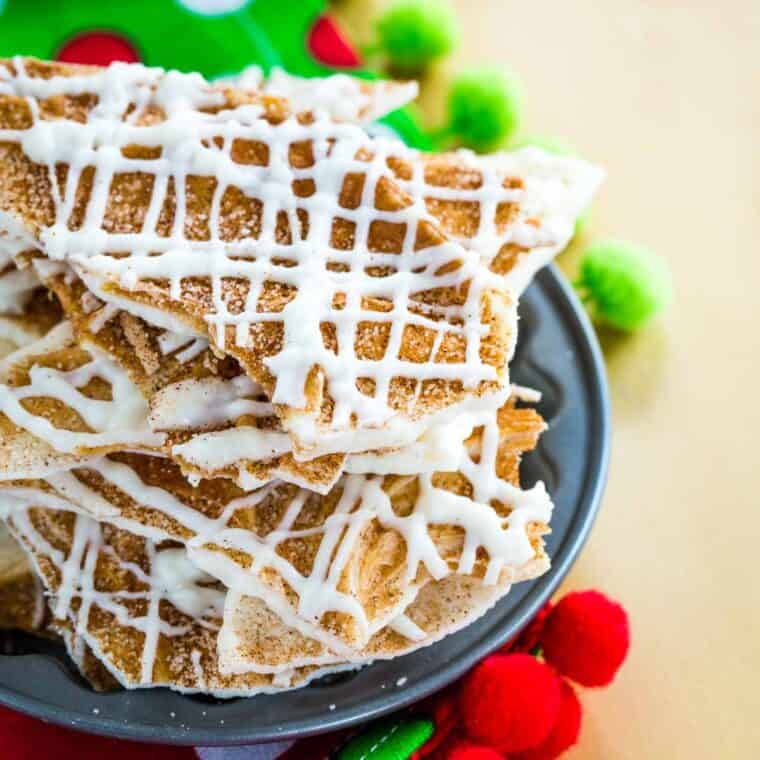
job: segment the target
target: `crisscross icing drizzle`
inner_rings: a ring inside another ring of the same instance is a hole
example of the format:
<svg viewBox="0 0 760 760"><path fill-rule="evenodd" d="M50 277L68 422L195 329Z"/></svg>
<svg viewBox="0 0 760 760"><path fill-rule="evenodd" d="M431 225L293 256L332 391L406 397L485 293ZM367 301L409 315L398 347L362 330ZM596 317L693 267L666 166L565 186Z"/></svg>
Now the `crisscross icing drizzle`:
<svg viewBox="0 0 760 760"><path fill-rule="evenodd" d="M150 430L147 423L148 405L127 374L106 356L92 349L89 353L78 351L74 366L64 369L36 364L29 367L26 383L16 385L0 384L0 411L15 424L50 444L57 452L73 454L88 448L106 448L116 445L123 447L161 448L165 435ZM74 345L70 323L62 323L51 332L40 346L40 352L64 351ZM80 424L65 426L55 424L57 415L47 407L37 410L24 404L25 400L33 401L41 399L56 402L69 413L74 412ZM86 391L93 382L100 382L107 391L100 398Z"/></svg>
<svg viewBox="0 0 760 760"><path fill-rule="evenodd" d="M205 625L213 629L218 625L224 601L224 592L196 584L213 581L184 558L184 562L175 555L185 550L167 549L171 556L164 557L150 541L132 540L132 554L124 559L103 536L118 532L84 516L63 513L58 517L62 535L47 535L35 525L34 510L13 510L11 525L14 532L22 541L51 563L57 571L57 583L51 590L53 594L52 609L55 618L72 621L76 633L87 633L92 607L111 615L119 625L129 627L142 634L143 645L139 660L139 685L151 684L160 635L171 637L187 633L193 624ZM160 607L164 598L190 619L177 622L177 615L162 617ZM113 578L120 575L123 579L114 585Z"/></svg>
<svg viewBox="0 0 760 760"><path fill-rule="evenodd" d="M17 59L0 70L0 91L25 98L30 114L29 128L0 130L0 140L17 142L27 158L48 168L54 211L37 234L48 257L68 260L101 297L143 301L157 324L164 313L169 328L180 318L209 333L216 346L239 357L248 371L266 386L275 404L308 413L284 417L286 427L306 445L346 450L346 435L330 440L323 433L380 428L433 413L475 394L493 392L505 383L513 314L495 279L479 265L477 256L447 238L427 211L424 201L401 192L387 163L397 144L372 138L356 125L336 123L321 115L289 115L284 102L211 87L198 76L125 65L47 78L27 71L25 61Z"/></svg>
<svg viewBox="0 0 760 760"><path fill-rule="evenodd" d="M171 463L139 455L103 458L37 482L4 484L4 493L25 503L56 509L79 509L158 542L169 539L186 543L192 560L236 591L262 598L280 618L339 653L357 652L378 629L402 611L426 582L455 572L482 577L486 584L509 583L522 568L542 556L540 537L551 517L552 505L542 483L527 491L517 486L516 469L520 454L533 445L543 423L531 410L516 410L507 405L464 444L458 472L402 477L345 476L327 496L279 483L248 494L221 480L201 482L197 489L190 488ZM385 579L382 588L376 587L377 572Z"/></svg>
<svg viewBox="0 0 760 760"><path fill-rule="evenodd" d="M183 692L206 692L222 697L248 696L261 692L269 693L301 685L320 675L347 667L285 669L276 675L223 676L219 671L215 644L227 591L189 561L184 548L161 546L85 516L69 512L30 508L15 508L8 519L10 529L29 554L49 594L55 625L65 637L75 663L83 664L88 647L124 688L167 686Z"/></svg>
<svg viewBox="0 0 760 760"><path fill-rule="evenodd" d="M413 197L424 199L428 210L451 236L479 255L484 265L505 277L505 281L515 294L522 292L537 271L548 263L568 244L574 233L576 220L587 208L604 175L601 169L576 157L552 155L534 147L482 156L464 149L444 154L423 154L400 145L389 162L399 185Z"/></svg>
<svg viewBox="0 0 760 760"><path fill-rule="evenodd" d="M324 492L336 481L342 468L322 460L303 464L293 461L289 437L282 430L271 403L261 399L261 389L244 374L227 379L219 377L190 378L164 387L148 403L126 370L101 350L87 341L77 345L70 322L62 322L42 339L5 359L0 369L0 424L6 421L46 443L52 450L41 449L37 455L30 453L25 463L0 459L0 480L23 477L53 466L58 453L90 458L111 451L135 451L167 455L182 466L188 477L197 482L202 477L231 477L244 488L255 489L277 478ZM158 340L165 352L173 352L179 362L195 350L192 339L178 338L162 332ZM15 437L15 447L24 448L24 437ZM16 432L6 428L9 436Z"/></svg>

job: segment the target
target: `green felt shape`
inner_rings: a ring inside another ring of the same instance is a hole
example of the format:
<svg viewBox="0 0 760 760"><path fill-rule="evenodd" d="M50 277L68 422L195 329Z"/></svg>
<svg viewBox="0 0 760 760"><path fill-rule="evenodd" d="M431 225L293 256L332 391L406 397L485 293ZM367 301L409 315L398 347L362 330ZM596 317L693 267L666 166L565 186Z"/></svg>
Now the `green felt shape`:
<svg viewBox="0 0 760 760"><path fill-rule="evenodd" d="M590 304L594 317L617 329L630 332L639 329L672 300L672 283L670 271L664 259L642 245L626 241L606 240L596 242L589 246L582 255L579 277L575 284L581 292L585 301Z"/></svg>
<svg viewBox="0 0 760 760"><path fill-rule="evenodd" d="M457 137L464 145L480 152L485 152L495 149L507 140L516 130L520 121L522 96L519 83L514 76L499 70L487 69L472 69L461 72L454 80L448 98L449 123L446 132Z"/></svg>
<svg viewBox="0 0 760 760"><path fill-rule="evenodd" d="M325 70L310 55L307 48L308 32L316 19L325 9L325 0L301 0L286 5L268 0L228 4L236 10L219 13L201 13L193 9L204 6L196 0L131 0L127 2L105 2L101 0L7 0L0 19L0 56L21 54L51 59L68 39L84 31L107 30L121 33L136 47L144 64L187 71L198 71L210 79L237 72L254 62L268 70L277 65L302 75L319 74Z"/></svg>
<svg viewBox="0 0 760 760"><path fill-rule="evenodd" d="M199 72L209 79L235 74L251 64L257 64L267 72L277 65L298 76L324 76L335 72L314 59L308 49L308 35L317 18L327 10L326 0L300 0L284 3L280 0L232 0L216 5L226 10L211 13L214 3L209 0L130 0L124 3L99 0L0 0L0 57L23 55L52 60L67 41L83 32L105 30L123 35L134 47L145 65ZM430 149L430 143L413 114L406 109L399 109L381 120L413 148ZM351 71L358 76L373 76L365 71Z"/></svg>
<svg viewBox="0 0 760 760"><path fill-rule="evenodd" d="M376 49L383 52L388 60L389 67L394 73L409 77L419 74L425 70L432 61L449 53L456 46L457 36L457 24L452 8L446 0L398 0L389 6L376 22L377 43Z"/></svg>
<svg viewBox="0 0 760 760"><path fill-rule="evenodd" d="M420 718L391 718L372 723L364 732L350 740L338 753L337 760L406 760L432 736L434 729L432 721Z"/></svg>

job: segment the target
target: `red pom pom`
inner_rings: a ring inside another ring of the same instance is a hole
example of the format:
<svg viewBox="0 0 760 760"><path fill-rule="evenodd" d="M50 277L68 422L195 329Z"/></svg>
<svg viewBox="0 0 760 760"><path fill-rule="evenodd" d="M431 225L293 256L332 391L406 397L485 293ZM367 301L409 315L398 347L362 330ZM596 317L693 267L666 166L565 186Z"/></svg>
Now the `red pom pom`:
<svg viewBox="0 0 760 760"><path fill-rule="evenodd" d="M560 686L560 706L558 715L552 730L542 744L533 749L510 756L510 760L553 760L577 742L580 730L582 715L582 707L571 685L563 679Z"/></svg>
<svg viewBox="0 0 760 760"><path fill-rule="evenodd" d="M460 701L465 729L472 739L507 753L523 750L540 744L549 734L558 713L560 698L559 680L549 667L527 654L493 655L480 663L464 680Z"/></svg>
<svg viewBox="0 0 760 760"><path fill-rule="evenodd" d="M547 617L541 639L544 658L562 674L585 686L603 686L610 683L626 657L630 640L627 614L621 606L597 591L572 592L560 600Z"/></svg>
<svg viewBox="0 0 760 760"><path fill-rule="evenodd" d="M446 760L503 760L503 755L491 748L481 745L474 744L467 741L463 741L454 746L445 756Z"/></svg>

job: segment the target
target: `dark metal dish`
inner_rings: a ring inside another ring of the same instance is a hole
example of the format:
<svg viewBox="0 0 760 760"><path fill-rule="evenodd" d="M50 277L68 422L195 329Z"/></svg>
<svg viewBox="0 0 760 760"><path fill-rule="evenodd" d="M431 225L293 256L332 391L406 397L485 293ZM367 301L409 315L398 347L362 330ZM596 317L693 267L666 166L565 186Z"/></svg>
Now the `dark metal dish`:
<svg viewBox="0 0 760 760"><path fill-rule="evenodd" d="M7 633L0 658L0 703L58 724L123 738L177 744L207 745L240 744L302 736L349 726L410 704L456 679L478 660L516 634L536 612L568 572L590 531L604 487L609 455L610 417L604 366L594 332L576 296L553 266L542 271L523 297L520 308L520 339L512 370L513 381L540 390L544 396L538 408L550 426L537 449L522 463L525 486L544 479L556 506L547 543L553 568L536 581L517 585L493 610L468 628L432 646L403 657L370 665L359 671L326 677L303 689L277 695L222 701L159 689L99 694L92 691L77 674L60 646L19 634Z"/></svg>

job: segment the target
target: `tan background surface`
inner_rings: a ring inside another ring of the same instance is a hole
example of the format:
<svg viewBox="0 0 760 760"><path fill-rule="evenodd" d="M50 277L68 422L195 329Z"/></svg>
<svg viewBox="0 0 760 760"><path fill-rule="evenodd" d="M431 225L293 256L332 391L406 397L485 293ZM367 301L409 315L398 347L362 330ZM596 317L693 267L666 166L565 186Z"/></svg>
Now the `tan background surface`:
<svg viewBox="0 0 760 760"><path fill-rule="evenodd" d="M616 235L646 242L670 259L677 297L667 316L632 339L603 335L614 410L613 457L608 490L592 537L566 584L567 588L599 587L623 601L632 617L633 648L625 669L610 690L585 693L586 717L581 746L567 755L570 760L590 758L760 758L760 582L757 557L760 552L760 294L760 4L755 0L638 0L458 0L463 42L448 68L475 62L504 64L519 73L526 87L525 132L562 135L609 171L586 237ZM382 3L347 0L337 8L352 32L366 40L368 11ZM427 112L435 115L447 71L437 70L426 87ZM564 254L560 264L571 273L577 259L577 248Z"/></svg>

